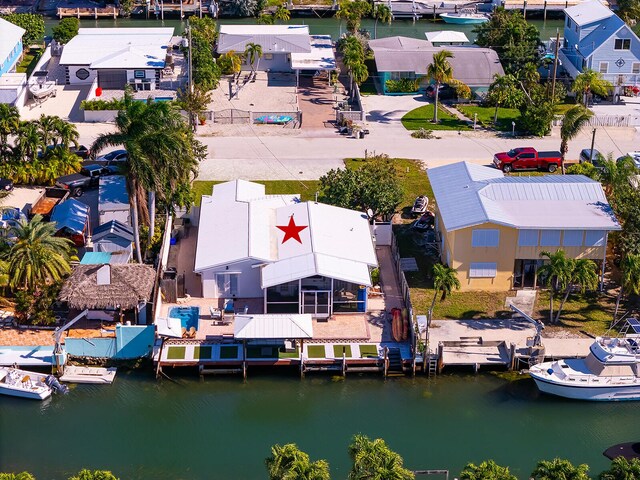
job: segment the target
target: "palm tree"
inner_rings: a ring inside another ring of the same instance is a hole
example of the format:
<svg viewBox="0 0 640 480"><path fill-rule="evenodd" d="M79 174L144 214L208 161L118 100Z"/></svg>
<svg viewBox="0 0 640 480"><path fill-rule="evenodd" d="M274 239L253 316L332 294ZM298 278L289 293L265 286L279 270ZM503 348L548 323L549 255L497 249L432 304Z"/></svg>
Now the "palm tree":
<svg viewBox="0 0 640 480"><path fill-rule="evenodd" d="M640 294L640 254L634 254L630 253L623 257L620 265L622 276L620 289L616 300L616 304L614 314L614 322L617 318L620 301L623 293L638 295Z"/></svg>
<svg viewBox="0 0 640 480"><path fill-rule="evenodd" d="M453 79L453 68L447 59L455 57L449 50L441 50L433 55L433 62L427 66L427 77L435 82L434 112L433 123L438 123L438 118L437 114L438 108L439 90L442 84L449 82Z"/></svg>
<svg viewBox="0 0 640 480"><path fill-rule="evenodd" d="M55 165L55 178L59 177L59 176L72 174L78 172L82 167L82 159L77 155L73 153L65 146L58 145L52 149L48 150L44 159L44 163L50 163Z"/></svg>
<svg viewBox="0 0 640 480"><path fill-rule="evenodd" d="M562 310L570 294L575 287L580 287L581 291L597 289L598 281L597 265L593 260L587 259L569 259L570 271L565 293L557 312L555 323L558 324Z"/></svg>
<svg viewBox="0 0 640 480"><path fill-rule="evenodd" d="M40 134L44 148L48 146L52 143L55 133L55 125L58 120L61 120L60 117L54 116L49 116L42 114L35 124L39 127Z"/></svg>
<svg viewBox="0 0 640 480"><path fill-rule="evenodd" d="M460 475L460 480L517 480L516 476L510 473L509 468L498 465L492 460L487 460L478 465L470 463L465 466Z"/></svg>
<svg viewBox="0 0 640 480"><path fill-rule="evenodd" d="M393 18L391 10L387 5L380 3L374 6L373 15L375 19L374 30L374 39L377 38L377 25L379 21L384 23L391 24Z"/></svg>
<svg viewBox="0 0 640 480"><path fill-rule="evenodd" d="M565 174L565 158L568 151L568 142L573 139L588 122L593 113L581 105L575 105L566 111L564 115L560 133L561 137L561 166L562 174Z"/></svg>
<svg viewBox="0 0 640 480"><path fill-rule="evenodd" d="M601 96L606 97L613 86L610 82L604 80L601 74L591 69L585 69L582 73L578 74L575 79L572 87L572 91L581 95L583 105L586 107L590 96L594 94Z"/></svg>
<svg viewBox="0 0 640 480"><path fill-rule="evenodd" d="M66 121L56 116L56 120L53 125L53 130L54 134L53 139L53 144L56 145L60 144L66 146L67 148L72 145L78 146L79 133L75 124Z"/></svg>
<svg viewBox="0 0 640 480"><path fill-rule="evenodd" d="M459 280L457 277L457 270L438 263L433 265L432 269L434 289L434 296L428 314L428 322L431 322L433 311L438 294L441 293L441 301L445 300L447 295L452 293L453 289L460 289L461 285Z"/></svg>
<svg viewBox="0 0 640 480"><path fill-rule="evenodd" d="M248 58L251 67L251 71L254 72L258 69L259 61L263 54L262 45L250 42L246 45L244 53L245 57ZM257 63L254 69L254 62L255 64L257 59ZM285 9L287 12L289 11Z"/></svg>
<svg viewBox="0 0 640 480"><path fill-rule="evenodd" d="M290 12L287 8L285 4L280 4L277 8L273 14L274 21L275 20L279 20L285 22L289 21L290 19Z"/></svg>
<svg viewBox="0 0 640 480"><path fill-rule="evenodd" d="M271 449L272 455L265 460L270 480L330 480L329 465L325 460L319 460L314 462L310 462L309 455L302 451L294 444L287 444L283 446L276 444Z"/></svg>
<svg viewBox="0 0 640 480"><path fill-rule="evenodd" d="M629 460L621 456L613 460L609 469L602 472L599 477L599 480L634 480L640 478L640 461L636 458Z"/></svg>
<svg viewBox="0 0 640 480"><path fill-rule="evenodd" d="M587 464L582 464L575 466L569 461L565 459L556 458L550 461L546 460L540 460L531 475L531 477L536 480L589 480L588 472L589 468Z"/></svg>
<svg viewBox="0 0 640 480"><path fill-rule="evenodd" d="M150 237L153 236L155 212L155 194L161 199L170 210L176 202L182 206L188 201L188 195L177 196L176 193L190 188L190 183L197 173L198 162L206 157L206 148L194 138L193 133L175 107L166 102L145 103L128 100L116 118L116 131L98 136L90 149L94 152L100 152L104 147L122 145L128 151L128 159L124 167L131 204L131 214L137 260L142 263L139 233L139 214L144 225L149 225ZM147 207L146 192L150 192L151 210Z"/></svg>
<svg viewBox="0 0 640 480"><path fill-rule="evenodd" d="M71 240L55 236L57 229L55 223L44 222L39 214L29 221L25 219L19 220L17 224L11 227L9 233L9 248L4 254L4 259L8 260L9 282L10 288L35 292L46 286L59 282L63 277L71 272L70 261L74 253Z"/></svg>
<svg viewBox="0 0 640 480"><path fill-rule="evenodd" d="M547 286L550 290L550 314L549 321L553 324L553 307L554 295L557 290L566 288L570 280L571 268L571 262L563 250L557 250L554 254L544 251L540 253L540 257L546 258L548 261L538 268L537 274L542 284Z"/></svg>
<svg viewBox="0 0 640 480"><path fill-rule="evenodd" d="M269 14L260 14L258 18L257 19L256 23L260 25L273 25L275 20L273 15Z"/></svg>
<svg viewBox="0 0 640 480"><path fill-rule="evenodd" d="M0 144L7 145L9 136L16 134L20 126L20 116L17 108L4 103L0 103Z"/></svg>
<svg viewBox="0 0 640 480"><path fill-rule="evenodd" d="M354 436L352 442L349 446L349 453L353 463L352 468L348 476L348 480L367 480L371 479L398 480L410 480L416 478L413 472L403 467L403 460L401 456L389 448L383 439L370 440L366 435L359 434Z"/></svg>
<svg viewBox="0 0 640 480"><path fill-rule="evenodd" d="M16 160L21 161L32 160L36 158L39 150L45 148L45 147L39 126L37 122L22 122L17 132L15 143L13 150Z"/></svg>
<svg viewBox="0 0 640 480"><path fill-rule="evenodd" d="M359 85L366 81L369 75L368 68L364 63L357 63L352 66L350 70L353 80Z"/></svg>

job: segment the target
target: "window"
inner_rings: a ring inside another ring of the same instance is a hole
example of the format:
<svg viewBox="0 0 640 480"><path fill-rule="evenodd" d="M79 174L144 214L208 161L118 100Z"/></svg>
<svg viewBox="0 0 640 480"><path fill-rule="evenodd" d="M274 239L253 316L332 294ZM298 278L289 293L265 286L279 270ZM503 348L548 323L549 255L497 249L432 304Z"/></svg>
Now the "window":
<svg viewBox="0 0 640 480"><path fill-rule="evenodd" d="M540 246L560 246L560 240L561 230L542 230L541 233L541 237Z"/></svg>
<svg viewBox="0 0 640 480"><path fill-rule="evenodd" d="M145 71L143 70L134 70L134 78L137 79L144 79L145 77Z"/></svg>
<svg viewBox="0 0 640 480"><path fill-rule="evenodd" d="M85 80L90 76L90 72L86 69L85 68L81 68L77 70L75 74L77 78L81 80Z"/></svg>
<svg viewBox="0 0 640 480"><path fill-rule="evenodd" d="M630 48L631 40L629 39L616 39L615 42L614 49L617 50L629 50Z"/></svg>
<svg viewBox="0 0 640 480"><path fill-rule="evenodd" d="M470 270L469 275L470 278L495 278L497 271L497 263L493 262L472 262L470 266Z"/></svg>
<svg viewBox="0 0 640 480"><path fill-rule="evenodd" d="M585 236L585 246L593 247L600 246L605 246L605 241L606 231L586 231Z"/></svg>
<svg viewBox="0 0 640 480"><path fill-rule="evenodd" d="M632 65L632 73L635 74L640 74L640 62L633 62Z"/></svg>
<svg viewBox="0 0 640 480"><path fill-rule="evenodd" d="M582 230L565 230L563 238L563 246L582 246L582 242L584 233Z"/></svg>
<svg viewBox="0 0 640 480"><path fill-rule="evenodd" d="M571 18L567 16L566 23L567 28L571 28L572 24Z"/></svg>
<svg viewBox="0 0 640 480"><path fill-rule="evenodd" d="M599 67L599 73L604 74L608 73L608 62L600 62Z"/></svg>
<svg viewBox="0 0 640 480"><path fill-rule="evenodd" d="M263 56L265 60L272 60L273 58L273 54L271 53L265 53Z"/></svg>
<svg viewBox="0 0 640 480"><path fill-rule="evenodd" d="M472 247L498 247L499 241L499 230L495 229L477 229L472 231Z"/></svg>
<svg viewBox="0 0 640 480"><path fill-rule="evenodd" d="M217 274L216 278L218 293L218 297L222 298L226 298L235 296L238 294L238 290L237 286L238 282L238 273L230 273L228 274Z"/></svg>
<svg viewBox="0 0 640 480"><path fill-rule="evenodd" d="M538 246L538 242L539 232L538 230L528 230L519 230L518 241L518 246Z"/></svg>

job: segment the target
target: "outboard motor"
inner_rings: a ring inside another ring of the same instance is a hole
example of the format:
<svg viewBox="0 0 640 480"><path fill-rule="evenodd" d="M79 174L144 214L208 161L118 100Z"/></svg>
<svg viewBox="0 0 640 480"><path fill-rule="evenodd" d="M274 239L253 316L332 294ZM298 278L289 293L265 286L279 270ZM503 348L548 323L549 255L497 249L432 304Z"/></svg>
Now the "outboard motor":
<svg viewBox="0 0 640 480"><path fill-rule="evenodd" d="M68 386L60 383L57 378L53 375L48 375L45 380L46 385L50 387L55 393L60 394L68 394L69 390Z"/></svg>

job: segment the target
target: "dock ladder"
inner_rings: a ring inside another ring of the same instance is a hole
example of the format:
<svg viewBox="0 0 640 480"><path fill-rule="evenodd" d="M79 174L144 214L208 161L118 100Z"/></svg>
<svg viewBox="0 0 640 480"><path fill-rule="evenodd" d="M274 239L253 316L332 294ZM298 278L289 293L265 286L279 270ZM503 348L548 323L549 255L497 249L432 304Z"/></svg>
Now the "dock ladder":
<svg viewBox="0 0 640 480"><path fill-rule="evenodd" d="M430 353L425 353L427 356L427 373L428 377L436 376L437 374L437 356Z"/></svg>
<svg viewBox="0 0 640 480"><path fill-rule="evenodd" d="M400 349L395 347L393 347L388 349L388 368L387 375L404 375L404 371Z"/></svg>

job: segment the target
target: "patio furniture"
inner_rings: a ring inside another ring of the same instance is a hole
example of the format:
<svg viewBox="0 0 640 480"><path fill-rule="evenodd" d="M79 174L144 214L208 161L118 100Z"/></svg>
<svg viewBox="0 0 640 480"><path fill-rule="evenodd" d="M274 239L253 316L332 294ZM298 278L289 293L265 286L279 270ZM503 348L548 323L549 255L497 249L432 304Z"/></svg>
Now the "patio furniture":
<svg viewBox="0 0 640 480"><path fill-rule="evenodd" d="M223 316L223 312L221 309L210 306L209 308L212 320L221 320Z"/></svg>
<svg viewBox="0 0 640 480"><path fill-rule="evenodd" d="M235 313L234 308L234 300L232 299L226 299L224 304L224 308L223 312L226 313L233 314Z"/></svg>

